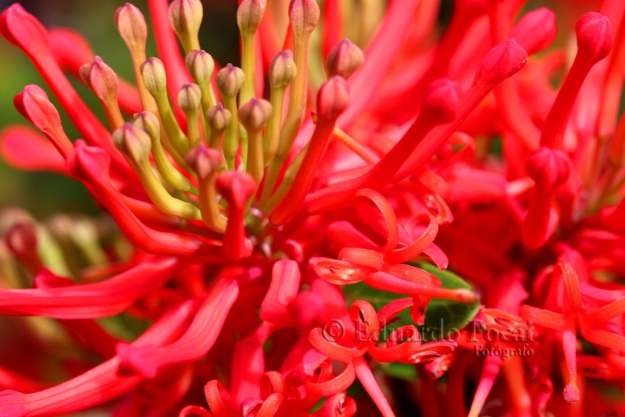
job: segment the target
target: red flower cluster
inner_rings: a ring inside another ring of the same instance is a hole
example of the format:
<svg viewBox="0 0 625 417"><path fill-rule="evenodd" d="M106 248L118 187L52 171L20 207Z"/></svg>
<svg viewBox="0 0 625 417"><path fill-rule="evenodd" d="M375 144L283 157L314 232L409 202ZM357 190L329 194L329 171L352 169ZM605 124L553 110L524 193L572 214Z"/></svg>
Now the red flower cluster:
<svg viewBox="0 0 625 417"><path fill-rule="evenodd" d="M121 80L78 33L64 29L47 30L18 4L0 15L0 33L29 57L83 139L71 140L64 131L59 113L42 88L30 84L14 98L15 108L46 137L26 128L9 126L0 136L3 158L18 167L59 171L83 183L126 238L115 235L113 226L61 217L45 226L14 212L4 214L4 240L0 247L0 314L36 316L32 322L14 321L32 334L7 355L21 362L36 354L62 361L56 368L42 361L22 367L0 358L0 416L54 416L102 406L117 416L351 416L375 404L384 417L412 405L424 416L505 415L524 416L563 415L578 416L625 412L625 397L606 394L625 383L625 297L622 261L625 245L625 117L618 121L625 57L625 5L619 0L604 0L599 10L575 16L576 55L568 65L569 33L563 30L562 47L551 47L556 35L555 14L547 8L525 11L525 0L455 0L453 16L441 37L435 34L440 1L392 0L378 26L375 13L354 13L361 29L356 44L344 39L351 2L324 0L322 11L315 0L239 0L237 19L241 37L241 66L219 65L200 45L198 34L204 13L201 0L148 0L159 58L145 56L148 28L140 10L128 3L115 12L115 23L130 52L136 84ZM79 77L100 100L108 128L89 110L65 76ZM371 399L353 394L358 383ZM444 270L449 267L473 285ZM407 389L413 399L400 399Z"/></svg>

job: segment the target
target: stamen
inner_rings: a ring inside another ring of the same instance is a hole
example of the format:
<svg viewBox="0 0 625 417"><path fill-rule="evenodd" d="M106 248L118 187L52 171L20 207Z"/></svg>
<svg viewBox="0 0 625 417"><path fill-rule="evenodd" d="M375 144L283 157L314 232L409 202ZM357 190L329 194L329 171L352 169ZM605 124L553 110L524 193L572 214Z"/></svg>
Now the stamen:
<svg viewBox="0 0 625 417"><path fill-rule="evenodd" d="M241 59L242 65L242 69L246 76L241 90L240 105L247 103L255 96L255 61L256 57L255 44L256 33L261 23L266 6L266 0L243 0L240 4L237 11L237 22L241 36L242 48L242 55Z"/></svg>
<svg viewBox="0 0 625 417"><path fill-rule="evenodd" d="M577 384L577 373L576 354L577 346L576 323L575 316L568 316L565 318L566 322L562 335L562 343L566 368L568 375L568 379L567 384L564 390L564 398L566 402L570 404L575 403L580 400L580 393Z"/></svg>
<svg viewBox="0 0 625 417"><path fill-rule="evenodd" d="M274 224L282 224L291 218L301 206L312 184L316 168L324 153L338 117L346 108L349 100L347 82L340 77L335 76L322 85L317 97L318 115L318 122L307 149L302 150L300 154L304 154L301 166L297 167L294 162L285 173L285 178L276 194L280 195L282 189L288 190L268 218ZM298 183L297 187L290 187L290 183Z"/></svg>
<svg viewBox="0 0 625 417"><path fill-rule="evenodd" d="M160 124L157 116L147 111L135 114L135 118L132 124L137 128L147 133L151 141L151 150L154 161L159 172L167 183L176 189L184 192L192 190L191 184L185 176L181 174L179 170L173 166L163 149L160 139Z"/></svg>
<svg viewBox="0 0 625 417"><path fill-rule="evenodd" d="M266 100L254 98L242 106L241 106L238 112L238 118L248 134L249 158L244 158L247 162L246 171L253 177L257 184L261 183L263 176L264 167L263 160L263 140L262 129L267 123L272 113L272 105Z"/></svg>
<svg viewBox="0 0 625 417"><path fill-rule="evenodd" d="M528 246L534 248L542 246L554 231L551 220L553 199L557 188L568 179L570 171L568 156L562 152L542 147L535 151L528 161L526 167L528 174L536 183L533 196L524 221L522 231L523 242Z"/></svg>
<svg viewBox="0 0 625 417"><path fill-rule="evenodd" d="M217 174L222 161L221 151L213 149L208 149L201 145L190 151L185 158L188 164L198 177L199 185L199 195L200 209L203 222L211 229L219 233L225 233L227 221L219 208L216 187Z"/></svg>
<svg viewBox="0 0 625 417"><path fill-rule="evenodd" d="M224 102L224 107L232 114L232 121L227 127L225 131L224 143L223 147L228 169L235 169L235 157L239 147L239 126L237 104L236 99L237 95L243 84L245 75L241 69L229 64L217 73L216 80L217 86Z"/></svg>
<svg viewBox="0 0 625 417"><path fill-rule="evenodd" d="M155 113L158 111L154 100L148 92L143 82L140 67L142 63L146 61L146 46L148 34L147 24L143 15L139 9L130 3L127 3L123 6L118 8L115 12L114 19L119 32L130 52L133 66L133 70L136 83L141 99L143 109Z"/></svg>
<svg viewBox="0 0 625 417"><path fill-rule="evenodd" d="M270 166L278 149L280 137L280 130L282 119L284 98L286 89L295 78L297 71L291 50L285 50L276 55L271 64L269 79L271 91L271 97L270 99L273 110L266 131L263 150L263 156L265 168ZM273 191L272 187L265 186L265 190L269 192L268 196ZM275 185L275 179L271 182ZM263 198L266 196L264 192ZM272 173L276 170L271 170Z"/></svg>
<svg viewBox="0 0 625 417"><path fill-rule="evenodd" d="M149 135L143 131L135 127L129 123L125 123L122 127L116 130L113 134L113 140L116 146L122 153L138 175L147 193L151 200L163 213L187 219L200 219L200 214L197 208L191 204L177 199L171 196L156 177L153 171L149 160L149 156L151 148L151 141Z"/></svg>
<svg viewBox="0 0 625 417"><path fill-rule="evenodd" d="M189 149L189 145L186 137L177 122L169 102L167 91L167 81L164 67L162 62L157 58L150 58L141 65L141 72L145 87L155 100L158 108L167 138L179 156L185 156Z"/></svg>
<svg viewBox="0 0 625 417"><path fill-rule="evenodd" d="M222 154L223 145L222 144L222 138L223 134L227 128L232 122L232 115L229 110L223 107L221 103L208 109L206 116L207 123L210 128L210 139L207 141L210 148L218 151Z"/></svg>
<svg viewBox="0 0 625 417"><path fill-rule="evenodd" d="M217 104L211 81L214 70L214 61L211 55L202 50L195 50L187 54L185 61L188 70L196 84L200 87L201 93L202 112L201 113L205 137L207 137L209 132L205 115L209 108Z"/></svg>
<svg viewBox="0 0 625 417"><path fill-rule="evenodd" d="M249 256L253 249L251 242L245 238L244 218L246 211L246 205L248 201L254 194L257 186L250 174L233 171L226 171L218 177L216 185L219 192L228 203L228 221L223 240L223 248L225 254L234 260L239 260Z"/></svg>
<svg viewBox="0 0 625 417"><path fill-rule="evenodd" d="M24 87L24 91L17 94L14 99L14 104L19 113L41 131L50 141L55 147L65 160L75 147L65 133L62 126L60 116L53 104L49 100L45 91L38 86L34 85Z"/></svg>
<svg viewBox="0 0 625 417"><path fill-rule="evenodd" d="M122 126L124 122L117 100L118 79L114 71L107 65L103 62L101 58L96 56L94 61L83 65L80 69L80 75L83 80L91 89L101 102L103 109L111 130L114 130Z"/></svg>
<svg viewBox="0 0 625 417"><path fill-rule="evenodd" d="M610 21L607 17L595 12L588 12L577 21L576 28L578 51L572 66L560 89L559 93L543 125L542 134L540 142L540 146L556 149L561 148L564 131L581 86L592 67L608 55L612 46L612 30Z"/></svg>
<svg viewBox="0 0 625 417"><path fill-rule="evenodd" d="M199 144L201 139L200 136L198 116L201 104L201 91L198 85L192 83L183 85L178 96L178 100L179 106L186 116L187 122L187 127L190 149L194 148Z"/></svg>
<svg viewBox="0 0 625 417"><path fill-rule="evenodd" d="M457 84L449 80L441 80L432 84L424 97L421 113L411 127L395 146L363 176L327 188L312 194L307 203L307 209L311 212L318 212L329 208L347 204L352 198L354 193L360 188L379 189L388 183L397 173L415 148L415 144L421 143L429 132L436 126L443 123L447 123L455 118L458 107L458 97Z"/></svg>
<svg viewBox="0 0 625 417"><path fill-rule="evenodd" d="M176 33L182 44L186 54L194 50L200 50L198 35L203 17L203 7L200 0L173 0L169 6L168 13L169 23Z"/></svg>
<svg viewBox="0 0 625 417"><path fill-rule="evenodd" d="M328 77L338 75L346 79L347 79L364 64L365 59L364 54L360 48L348 39L344 39L331 49L326 58L326 70Z"/></svg>
<svg viewBox="0 0 625 417"><path fill-rule="evenodd" d="M320 14L319 6L315 0L291 0L289 7L289 15L292 32L294 36L294 55L296 68L300 69L296 75L291 88L289 107L286 119L281 131L278 149L271 167L276 173L271 173L269 178L277 178L290 152L302 122L305 110L307 95L307 74L308 52L310 38L319 20ZM275 182L268 182L268 186L271 190L275 186Z"/></svg>
<svg viewBox="0 0 625 417"><path fill-rule="evenodd" d="M490 355L485 358L484 364L477 389L472 402L468 417L477 417L482 409L500 371L503 360L500 356L490 356Z"/></svg>
<svg viewBox="0 0 625 417"><path fill-rule="evenodd" d="M106 153L99 149L86 146L79 142L80 146L71 154L67 161L69 173L84 182L89 188L95 192L99 202L107 208L125 235L133 244L147 252L167 255L184 256L201 253L212 254L221 253L221 247L206 247L196 238L192 236L154 230L141 223L125 203L122 197L112 185L109 176L110 160Z"/></svg>

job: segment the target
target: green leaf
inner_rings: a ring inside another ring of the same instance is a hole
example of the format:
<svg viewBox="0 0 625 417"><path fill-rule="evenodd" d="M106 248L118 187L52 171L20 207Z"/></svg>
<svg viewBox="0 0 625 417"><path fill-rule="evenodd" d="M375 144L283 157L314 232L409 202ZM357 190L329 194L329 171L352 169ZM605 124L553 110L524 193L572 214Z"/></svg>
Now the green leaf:
<svg viewBox="0 0 625 417"><path fill-rule="evenodd" d="M389 376L400 379L408 381L412 381L416 380L418 376L414 364L405 364L397 362L392 363L386 364L380 367L383 373Z"/></svg>
<svg viewBox="0 0 625 417"><path fill-rule="evenodd" d="M480 306L479 300L469 304L461 303L457 301L445 299L432 299L427 307L424 326L420 328L424 341L429 341L438 340L449 336L454 332L463 328L474 318L478 311ZM416 266L436 276L441 280L443 288L456 289L468 289L473 290L472 286L457 275L447 270L443 271L439 270L435 265L424 263L419 263Z"/></svg>
<svg viewBox="0 0 625 417"><path fill-rule="evenodd" d="M457 301L445 299L432 299L427 307L424 326L419 326L424 342L437 340L447 337L466 326L476 315L480 306L479 300L467 305ZM375 289L361 282L343 287L343 293L349 305L356 300L366 300L377 310L394 300L409 296ZM473 289L471 285L455 274L449 271L441 271L434 265L426 263L419 263L414 265L436 276L441 280L443 288L458 289ZM410 316L409 309L405 309L398 316L399 320L391 324L380 336L380 340L384 341L395 328L405 325L414 324Z"/></svg>

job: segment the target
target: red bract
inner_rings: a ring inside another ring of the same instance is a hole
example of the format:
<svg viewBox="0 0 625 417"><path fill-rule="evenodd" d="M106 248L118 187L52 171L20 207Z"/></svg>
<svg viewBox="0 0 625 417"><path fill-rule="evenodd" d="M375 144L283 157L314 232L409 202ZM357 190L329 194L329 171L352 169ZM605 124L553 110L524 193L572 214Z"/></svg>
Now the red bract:
<svg viewBox="0 0 625 417"><path fill-rule="evenodd" d="M148 1L159 58L145 56L149 29L141 10L128 3L116 10L114 22L130 54L136 86L119 78L78 33L64 29L48 31L19 5L8 7L0 17L0 33L29 57L83 139L66 136L63 119L42 88L29 84L13 99L18 112L44 135L15 126L1 131L0 150L8 162L24 169L57 171L83 183L106 213L103 220L61 215L42 225L15 209L0 212L0 312L18 328L0 357L0 416L52 416L98 407L118 416L351 416L375 406L383 416L419 413L424 416L507 415L522 416L619 414L625 407L623 399L605 395L604 385L623 389L625 381L624 195L625 121L618 111L623 80L625 6L615 0L583 15L567 2L553 2L562 8L528 10L525 0L456 0L448 26L434 24L441 1L373 0L360 10L352 2L300 0L240 0L236 18L241 37L241 65L217 61L201 48L200 28L204 12L201 0ZM63 74L80 78L100 101L107 123L97 120ZM556 38L556 20L578 24L560 28ZM33 320L16 320L17 315L40 316ZM367 394L350 389L357 382Z"/></svg>

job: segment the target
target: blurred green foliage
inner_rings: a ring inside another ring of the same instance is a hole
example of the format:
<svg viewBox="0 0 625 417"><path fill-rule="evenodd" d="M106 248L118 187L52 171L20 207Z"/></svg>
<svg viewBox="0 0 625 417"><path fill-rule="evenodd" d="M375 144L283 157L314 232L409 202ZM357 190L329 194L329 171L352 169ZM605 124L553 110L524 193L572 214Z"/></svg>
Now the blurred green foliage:
<svg viewBox="0 0 625 417"><path fill-rule="evenodd" d="M88 39L94 52L116 71L119 76L132 81L133 75L129 54L116 29L113 18L115 9L125 4L125 0L101 0L95 1L73 0L26 0L20 2L26 10L42 21L46 27L66 27L76 30ZM25 172L9 166L0 159L0 208L15 205L25 208L40 220L58 212L77 212L91 214L97 212L97 206L87 191L80 183L62 175L46 172ZM50 92L27 58L15 47L0 39L0 120L0 128L16 123L28 124L13 107L13 97L27 84L38 84ZM205 7L206 11L201 34L202 46L220 62L238 64L238 42L235 16L236 10L236 1L223 0L217 2L211 1ZM81 82L71 79L72 83L88 105L101 119L105 121L99 102ZM63 125L69 137L74 140L80 136L51 94L49 94L63 117ZM149 15L146 0L131 2L141 9L149 21ZM157 56L152 36L148 45L148 56ZM4 2L0 1L0 9L4 9L16 1Z"/></svg>

